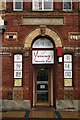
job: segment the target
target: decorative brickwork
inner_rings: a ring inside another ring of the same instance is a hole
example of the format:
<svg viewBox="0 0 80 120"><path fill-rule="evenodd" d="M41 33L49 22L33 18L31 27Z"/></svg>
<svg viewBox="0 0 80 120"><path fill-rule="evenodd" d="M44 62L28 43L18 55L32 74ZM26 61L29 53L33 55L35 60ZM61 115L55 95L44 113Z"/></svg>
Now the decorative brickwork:
<svg viewBox="0 0 80 120"><path fill-rule="evenodd" d="M66 99L73 99L73 90L67 90L63 93L65 94L64 97Z"/></svg>
<svg viewBox="0 0 80 120"><path fill-rule="evenodd" d="M52 38L54 43L55 43L56 47L62 47L62 43L60 37L57 35L58 34L53 31L47 28L45 30L45 35L46 35ZM41 28L37 29L31 32L27 37L25 41L24 48L32 47L31 46L31 44L34 39L38 36L41 35L40 29Z"/></svg>
<svg viewBox="0 0 80 120"><path fill-rule="evenodd" d="M19 90L15 90L13 93L13 100L22 100L23 98L23 92Z"/></svg>

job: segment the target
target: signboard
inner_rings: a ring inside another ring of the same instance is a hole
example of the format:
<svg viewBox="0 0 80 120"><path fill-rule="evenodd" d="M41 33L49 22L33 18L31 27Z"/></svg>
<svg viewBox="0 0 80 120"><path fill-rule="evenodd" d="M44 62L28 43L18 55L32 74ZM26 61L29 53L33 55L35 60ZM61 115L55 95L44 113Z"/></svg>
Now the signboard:
<svg viewBox="0 0 80 120"><path fill-rule="evenodd" d="M22 86L22 79L15 79L14 84L14 86Z"/></svg>
<svg viewBox="0 0 80 120"><path fill-rule="evenodd" d="M22 78L22 71L14 71L14 78Z"/></svg>
<svg viewBox="0 0 80 120"><path fill-rule="evenodd" d="M64 63L64 70L72 70L72 63Z"/></svg>
<svg viewBox="0 0 80 120"><path fill-rule="evenodd" d="M72 55L68 54L64 55L64 62L72 62Z"/></svg>
<svg viewBox="0 0 80 120"><path fill-rule="evenodd" d="M72 79L64 79L64 85L67 86L72 86Z"/></svg>
<svg viewBox="0 0 80 120"><path fill-rule="evenodd" d="M14 70L22 70L22 63L14 63Z"/></svg>
<svg viewBox="0 0 80 120"><path fill-rule="evenodd" d="M46 25L64 25L64 18L62 17L55 18L57 17L51 18L32 18L24 17L20 20L22 20L21 24L24 25L43 25L41 24Z"/></svg>
<svg viewBox="0 0 80 120"><path fill-rule="evenodd" d="M22 55L21 54L18 54L14 55L14 62L22 62Z"/></svg>
<svg viewBox="0 0 80 120"><path fill-rule="evenodd" d="M72 71L64 71L64 78L72 78Z"/></svg>
<svg viewBox="0 0 80 120"><path fill-rule="evenodd" d="M52 50L46 50L48 51L44 50L33 50L32 53L32 64L53 64L54 62L54 51Z"/></svg>
<svg viewBox="0 0 80 120"><path fill-rule="evenodd" d="M22 55L20 54L15 54L14 57L14 78L22 78Z"/></svg>

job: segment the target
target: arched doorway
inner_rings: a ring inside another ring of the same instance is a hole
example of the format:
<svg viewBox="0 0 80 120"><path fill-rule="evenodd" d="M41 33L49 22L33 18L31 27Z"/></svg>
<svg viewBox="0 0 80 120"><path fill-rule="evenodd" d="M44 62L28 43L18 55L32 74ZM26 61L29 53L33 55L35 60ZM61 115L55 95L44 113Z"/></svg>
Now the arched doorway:
<svg viewBox="0 0 80 120"><path fill-rule="evenodd" d="M51 39L50 39L46 37L38 37L40 38L36 38L33 43L32 46L32 58L33 74L33 105L31 106L54 106L55 100L55 88L54 90L55 83L54 76L54 72L55 68L54 70L55 56L55 46Z"/></svg>

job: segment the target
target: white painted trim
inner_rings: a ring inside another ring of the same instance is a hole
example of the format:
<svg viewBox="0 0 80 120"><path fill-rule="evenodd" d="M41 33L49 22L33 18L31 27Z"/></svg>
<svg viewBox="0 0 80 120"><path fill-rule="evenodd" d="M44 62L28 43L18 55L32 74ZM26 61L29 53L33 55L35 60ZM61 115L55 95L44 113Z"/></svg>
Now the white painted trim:
<svg viewBox="0 0 80 120"><path fill-rule="evenodd" d="M35 71L33 71L33 106L35 106Z"/></svg>
<svg viewBox="0 0 80 120"><path fill-rule="evenodd" d="M32 10L35 11L53 11L53 0L50 2L52 2L51 7L51 9L44 9L44 0L42 0L42 10L38 9L35 9L34 4L34 2L36 1L32 0Z"/></svg>
<svg viewBox="0 0 80 120"><path fill-rule="evenodd" d="M64 9L64 2L65 2L67 1L63 0L63 11L72 11L72 0L71 1L71 9Z"/></svg>
<svg viewBox="0 0 80 120"><path fill-rule="evenodd" d="M15 8L15 4L16 0L13 0L13 10L16 11L22 11L23 9L23 0L21 0L21 9L17 9ZM18 2L20 2L19 0Z"/></svg>
<svg viewBox="0 0 80 120"><path fill-rule="evenodd" d="M53 69L51 67L51 106L53 106Z"/></svg>

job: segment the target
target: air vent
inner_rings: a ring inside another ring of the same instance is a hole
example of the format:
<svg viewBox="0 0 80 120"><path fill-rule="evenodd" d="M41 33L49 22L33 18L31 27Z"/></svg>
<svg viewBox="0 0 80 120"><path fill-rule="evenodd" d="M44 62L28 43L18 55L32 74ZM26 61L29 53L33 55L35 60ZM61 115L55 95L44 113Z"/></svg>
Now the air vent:
<svg viewBox="0 0 80 120"><path fill-rule="evenodd" d="M18 37L17 32L6 32L5 35L5 39L8 40L17 40Z"/></svg>
<svg viewBox="0 0 80 120"><path fill-rule="evenodd" d="M13 35L11 35L8 37L13 39Z"/></svg>

